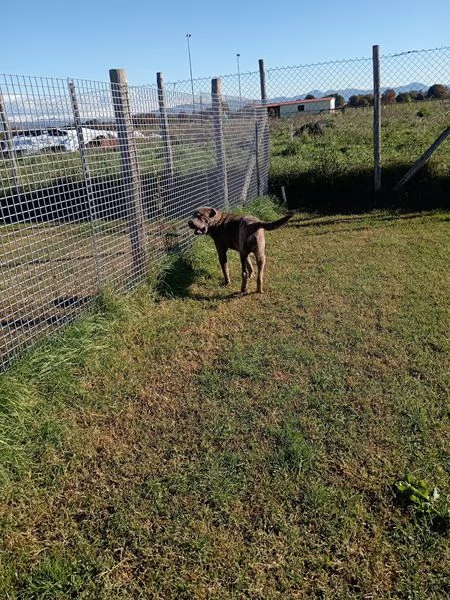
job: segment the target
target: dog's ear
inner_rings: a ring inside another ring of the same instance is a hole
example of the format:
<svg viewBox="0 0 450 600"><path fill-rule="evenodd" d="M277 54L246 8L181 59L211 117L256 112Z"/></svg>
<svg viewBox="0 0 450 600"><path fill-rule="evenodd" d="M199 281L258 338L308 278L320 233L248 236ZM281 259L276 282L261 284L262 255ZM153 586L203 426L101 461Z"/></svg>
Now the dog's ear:
<svg viewBox="0 0 450 600"><path fill-rule="evenodd" d="M216 209L212 208L210 208L209 217L210 218L216 217L217 213Z"/></svg>

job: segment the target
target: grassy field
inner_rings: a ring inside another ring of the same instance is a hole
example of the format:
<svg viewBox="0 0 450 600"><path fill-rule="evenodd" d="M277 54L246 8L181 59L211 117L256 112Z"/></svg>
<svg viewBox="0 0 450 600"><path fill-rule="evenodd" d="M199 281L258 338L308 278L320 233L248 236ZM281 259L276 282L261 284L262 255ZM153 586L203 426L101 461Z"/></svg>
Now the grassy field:
<svg viewBox="0 0 450 600"><path fill-rule="evenodd" d="M309 135L293 136L294 131L308 122L314 122L318 117L304 115L292 121L284 119L273 120L271 124L272 154L271 169L271 192L281 197L280 189L284 184L289 203L293 207L326 213L340 212L357 212L381 207L414 210L450 207L450 145L448 141L442 144L427 163L399 193L393 193L392 189L409 169L448 126L450 119L450 101L440 102L426 102L382 107L381 120L381 148L382 188L376 195L373 191L373 109L351 109L329 116L320 116L319 121L324 124L322 135Z"/></svg>
<svg viewBox="0 0 450 600"><path fill-rule="evenodd" d="M97 310L27 356L0 378L1 502L0 598L7 600L64 599L212 598L441 599L449 596L448 496L450 492L449 449L449 277L448 212L392 213L379 211L363 215L320 217L298 213L290 224L268 236L267 294L240 296L238 257L232 257L232 288L219 287L220 272L210 240L200 238L189 257L176 259L150 287L142 287L125 301L104 296ZM263 201L252 209L270 219L274 210Z"/></svg>

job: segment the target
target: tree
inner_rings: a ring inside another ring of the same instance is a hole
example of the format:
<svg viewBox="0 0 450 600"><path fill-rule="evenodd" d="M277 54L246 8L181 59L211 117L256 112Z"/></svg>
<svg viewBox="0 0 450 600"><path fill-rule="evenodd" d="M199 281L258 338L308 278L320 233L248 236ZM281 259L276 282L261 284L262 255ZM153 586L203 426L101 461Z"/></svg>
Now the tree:
<svg viewBox="0 0 450 600"><path fill-rule="evenodd" d="M315 99L315 96L311 94L309 94L305 96L305 100L308 100Z"/></svg>
<svg viewBox="0 0 450 600"><path fill-rule="evenodd" d="M368 94L364 95L355 95L350 97L349 100L349 105L353 107L367 107L373 105L374 98L372 94Z"/></svg>
<svg viewBox="0 0 450 600"><path fill-rule="evenodd" d="M390 105L395 104L396 100L396 93L394 89L386 89L381 96L381 103L384 105Z"/></svg>
<svg viewBox="0 0 450 600"><path fill-rule="evenodd" d="M405 92L398 94L396 100L397 103L408 103L412 102L412 99L409 93Z"/></svg>
<svg viewBox="0 0 450 600"><path fill-rule="evenodd" d="M409 92L410 97L415 101L421 101L425 100L425 96L424 92L416 90L413 90Z"/></svg>
<svg viewBox="0 0 450 600"><path fill-rule="evenodd" d="M433 84L429 89L426 95L429 98L441 99L450 98L450 91L445 85L441 84Z"/></svg>

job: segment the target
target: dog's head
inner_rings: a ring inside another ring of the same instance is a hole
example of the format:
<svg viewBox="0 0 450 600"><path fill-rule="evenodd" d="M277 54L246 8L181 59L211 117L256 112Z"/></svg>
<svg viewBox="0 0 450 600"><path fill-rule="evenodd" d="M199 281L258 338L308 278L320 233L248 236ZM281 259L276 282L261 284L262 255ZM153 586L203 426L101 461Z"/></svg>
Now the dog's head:
<svg viewBox="0 0 450 600"><path fill-rule="evenodd" d="M218 215L218 211L211 207L202 207L197 209L194 213L192 217L188 222L189 227L194 230L195 235L203 235L207 234L210 226L214 224Z"/></svg>

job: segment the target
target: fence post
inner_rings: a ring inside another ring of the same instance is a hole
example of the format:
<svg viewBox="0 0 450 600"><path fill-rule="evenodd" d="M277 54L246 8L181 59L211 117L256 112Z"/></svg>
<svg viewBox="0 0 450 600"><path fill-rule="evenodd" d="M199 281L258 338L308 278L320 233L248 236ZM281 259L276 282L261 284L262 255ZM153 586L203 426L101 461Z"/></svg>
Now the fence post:
<svg viewBox="0 0 450 600"><path fill-rule="evenodd" d="M92 229L92 246L95 259L97 274L97 284L100 291L103 287L102 283L104 270L101 260L101 252L97 240L97 234L95 224L98 217L93 190L92 181L86 154L86 147L84 142L81 119L76 93L75 85L73 81L69 79L68 84L71 102L81 161L87 196L89 212L89 218Z"/></svg>
<svg viewBox="0 0 450 600"><path fill-rule="evenodd" d="M21 193L22 189L16 157L12 142L12 133L7 115L2 92L0 92L0 117L3 128L4 136L7 146L8 158L10 163L17 195Z"/></svg>
<svg viewBox="0 0 450 600"><path fill-rule="evenodd" d="M261 194L260 167L259 146L259 131L258 120L255 114L255 159L256 167L257 189L257 196L259 197Z"/></svg>
<svg viewBox="0 0 450 600"><path fill-rule="evenodd" d="M394 192L399 191L419 169L423 167L426 162L437 149L450 135L450 126L448 126L431 145L423 154L420 158L408 171L393 188Z"/></svg>
<svg viewBox="0 0 450 600"><path fill-rule="evenodd" d="M228 189L225 146L223 131L222 87L220 79L214 78L211 82L212 110L213 115L214 135L216 154L216 169L218 186L222 196L225 210L229 209Z"/></svg>
<svg viewBox="0 0 450 600"><path fill-rule="evenodd" d="M126 71L122 69L111 69L109 72L115 117L117 128L121 161L121 173L127 206L133 266L133 279L140 279L145 274L146 266L146 236L141 191L141 181L135 143L133 136L133 131L127 81Z"/></svg>
<svg viewBox="0 0 450 600"><path fill-rule="evenodd" d="M266 82L265 72L264 61L263 59L259 59L259 65L260 81L261 99L263 103L266 103L267 99Z"/></svg>
<svg viewBox="0 0 450 600"><path fill-rule="evenodd" d="M158 98L160 117L160 129L163 142L164 169L163 178L163 188L164 200L167 201L169 193L173 185L174 172L172 148L170 140L168 116L167 114L163 73L158 71L157 76ZM163 207L159 206L160 217L162 218L164 214Z"/></svg>
<svg viewBox="0 0 450 600"><path fill-rule="evenodd" d="M381 143L380 139L381 127L381 107L380 84L380 65L379 46L375 44L372 48L373 52L373 71L374 93L374 116L373 129L374 151L374 186L375 192L379 191L381 187Z"/></svg>
<svg viewBox="0 0 450 600"><path fill-rule="evenodd" d="M255 124L254 137L249 158L247 165L246 172L241 193L240 200L242 204L246 204L249 189L252 181L253 173L256 167L257 191L257 195L260 196L260 174L259 170L260 166L259 156L260 134L260 130L258 122L258 111L257 107L253 107L253 116Z"/></svg>
<svg viewBox="0 0 450 600"><path fill-rule="evenodd" d="M262 108L263 114L261 119L260 134L262 138L263 148L263 156L261 161L257 161L261 166L261 162L265 171L263 193L267 193L268 189L268 168L270 160L270 136L268 116L266 105L267 105L266 73L265 73L264 59L259 59L260 86L261 94ZM260 166L258 166L258 171L259 181L261 181L260 170Z"/></svg>

